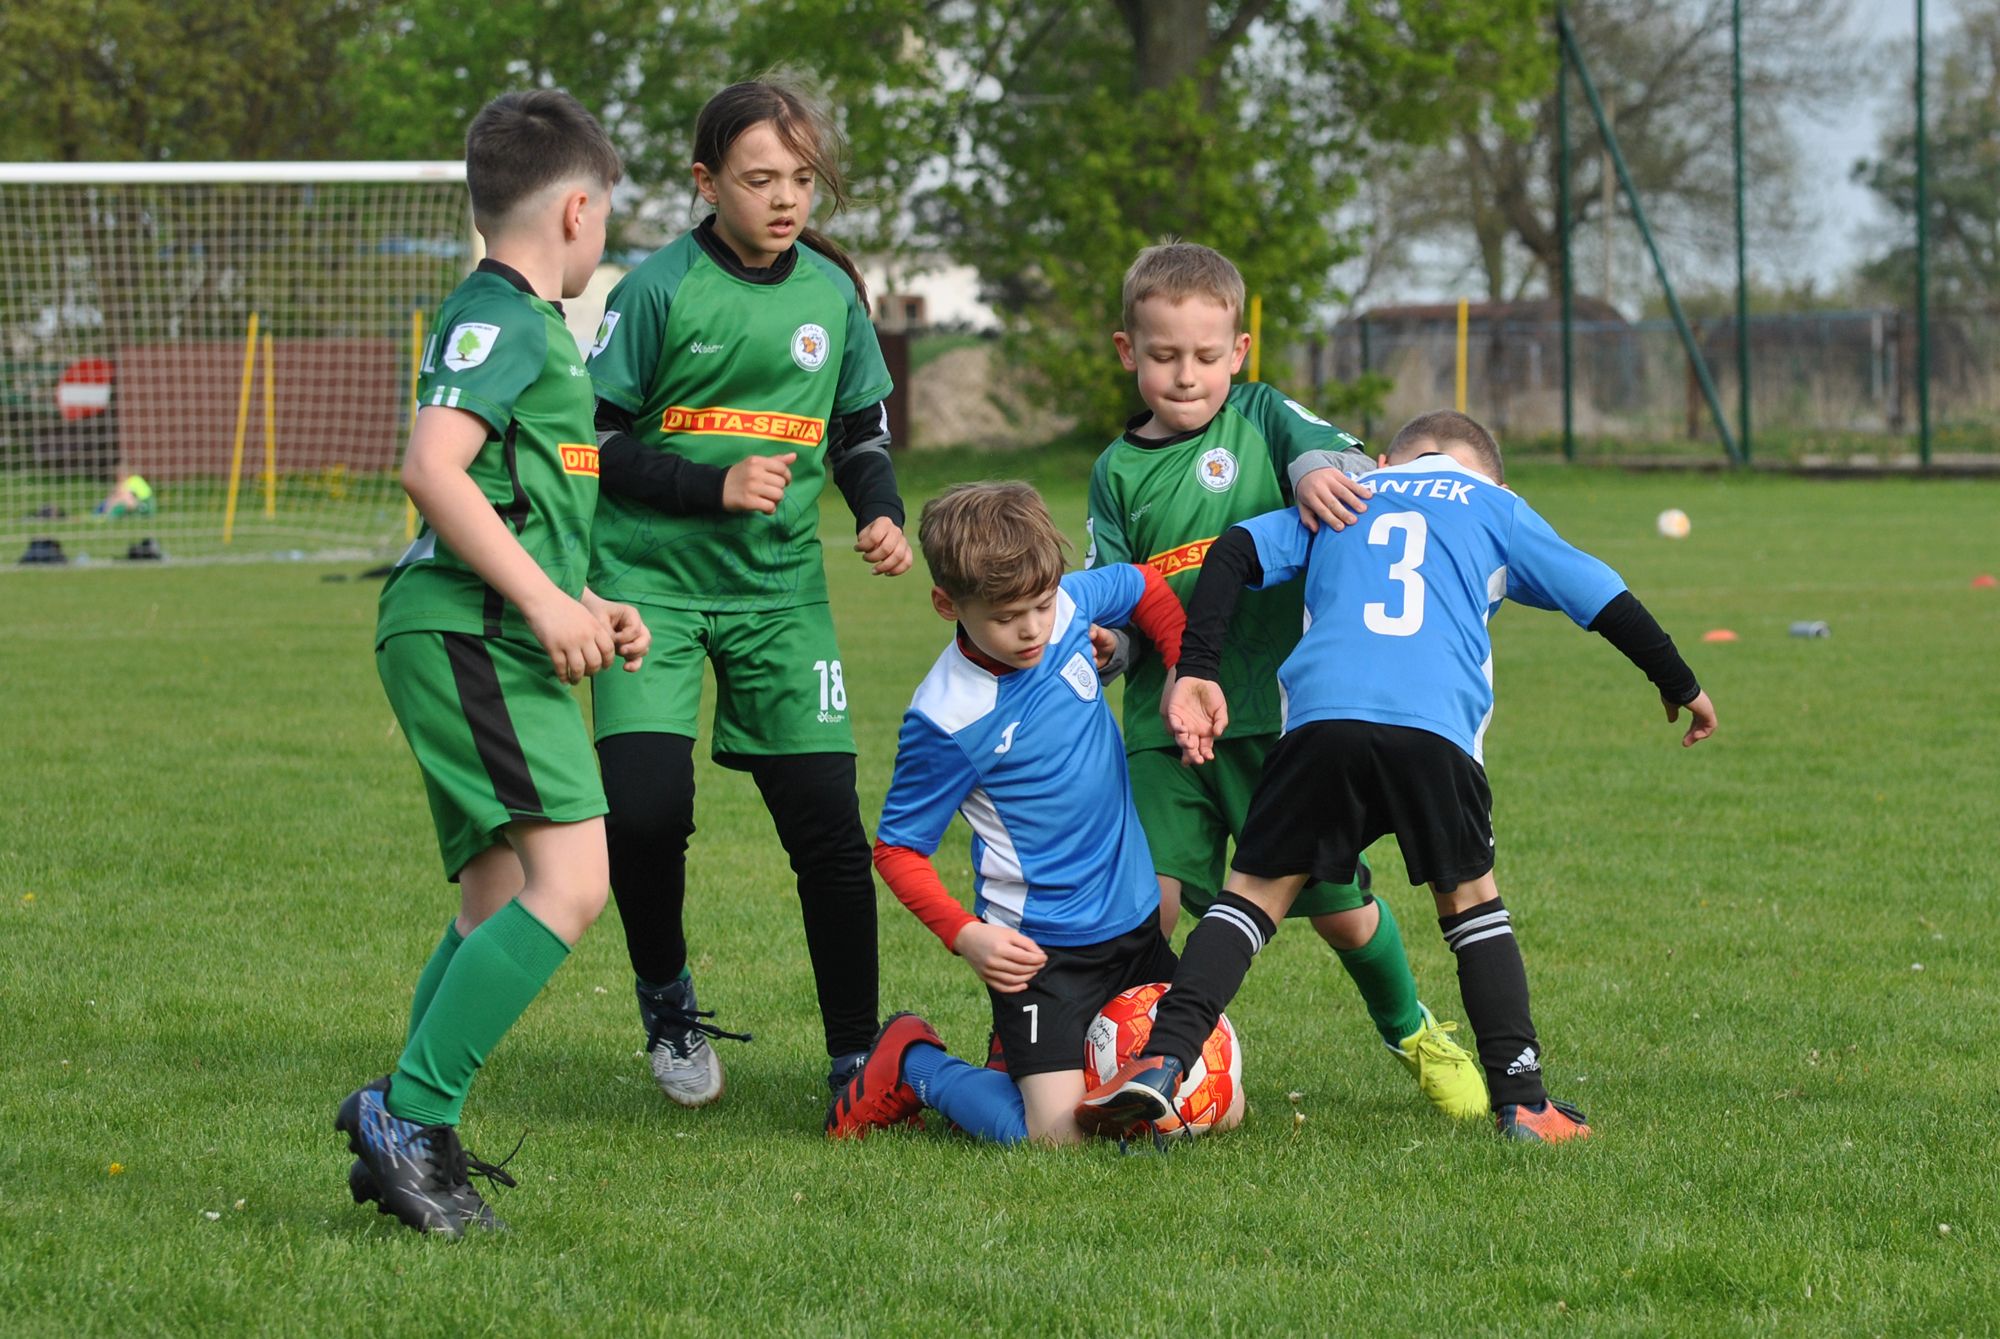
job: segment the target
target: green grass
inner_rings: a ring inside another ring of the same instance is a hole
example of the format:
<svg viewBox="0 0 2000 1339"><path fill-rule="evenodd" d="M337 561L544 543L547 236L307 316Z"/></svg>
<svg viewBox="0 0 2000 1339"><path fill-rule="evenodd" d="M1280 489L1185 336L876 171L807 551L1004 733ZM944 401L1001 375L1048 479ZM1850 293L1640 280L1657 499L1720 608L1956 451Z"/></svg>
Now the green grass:
<svg viewBox="0 0 2000 1339"><path fill-rule="evenodd" d="M1721 733L1690 754L1623 659L1557 616L1513 608L1497 619L1499 708L1489 740L1503 891L1518 920L1556 1091L1587 1109L1600 1137L1578 1148L1518 1149L1425 1111L1314 937L1293 926L1264 955L1235 1006L1252 1108L1241 1130L1156 1157L985 1148L936 1132L827 1144L818 1024L789 874L748 779L703 765L689 904L703 998L758 1041L726 1048L730 1094L700 1113L668 1109L644 1071L616 916L609 914L497 1053L468 1104L468 1137L490 1157L529 1132L500 1207L512 1234L454 1245L423 1240L346 1201L334 1103L393 1059L411 981L450 911L415 774L367 653L376 587L313 564L0 575L0 945L0 1333L1029 1333L1991 1333L2000 1322L2000 1183L1992 1150L2000 980L1992 958L2000 768L2000 591L1969 589L1974 573L2000 570L1993 484L1618 475L1526 466L1513 482L1569 536L1614 563L1679 639L1719 706ZM828 556L860 742L864 811L880 806L902 704L943 642L919 576L881 582L833 542ZM985 1001L971 974L883 895L884 1006L923 1008L962 1051L984 1042ZM1428 1000L1458 1014L1452 964L1390 846L1377 854ZM1083 453L993 462L1041 474L1058 514L1080 531ZM913 463L913 499L989 463L947 455ZM1695 519L1686 542L1656 539L1651 518L1671 504ZM939 856L948 883L967 885L959 832ZM1789 639L1791 620L1827 619L1831 640Z"/></svg>

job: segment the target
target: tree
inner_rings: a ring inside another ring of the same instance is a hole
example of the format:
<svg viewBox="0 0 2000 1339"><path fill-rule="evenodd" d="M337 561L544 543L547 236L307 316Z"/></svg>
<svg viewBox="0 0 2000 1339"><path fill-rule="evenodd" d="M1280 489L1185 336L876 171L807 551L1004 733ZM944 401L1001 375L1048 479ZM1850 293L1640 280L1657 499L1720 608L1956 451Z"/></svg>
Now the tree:
<svg viewBox="0 0 2000 1339"><path fill-rule="evenodd" d="M2000 134L2000 0L1969 0L1949 33L1932 47L1943 59L1932 67L1927 113L1929 279L1934 297L1947 304L1990 302L2000 291ZM1891 302L1908 302L1915 287L1915 150L1913 90L1906 81L1905 106L1910 112L1883 139L1881 157L1856 163L1854 177L1876 192L1901 221L1898 239L1862 268L1863 281Z"/></svg>
<svg viewBox="0 0 2000 1339"><path fill-rule="evenodd" d="M1351 234L1329 223L1384 144L1433 141L1494 98L1509 105L1549 78L1541 0L1490 0L1446 6L1416 1L1347 5L1269 0L1127 0L1089 6L1050 0L989 0L945 6L927 40L954 75L947 101L949 178L922 201L930 235L978 270L1015 336L1013 344L1064 406L1091 422L1110 423L1133 404L1131 387L1110 356L1108 335L1118 324L1119 277L1139 247L1171 234L1211 245L1232 257L1263 304L1266 339L1280 344L1328 294L1332 267L1352 246Z"/></svg>
<svg viewBox="0 0 2000 1339"><path fill-rule="evenodd" d="M1565 6L1656 236L1679 262L1707 265L1711 276L1732 269L1734 221L1730 39L1732 0L1575 0ZM1512 124L1492 118L1468 121L1424 167L1434 178L1460 183L1450 212L1473 246L1488 299L1502 302L1560 282L1562 222L1559 218L1557 97L1552 80L1522 106ZM1850 0L1763 0L1742 6L1746 176L1752 233L1773 253L1797 238L1802 228L1799 153L1790 127L1799 115L1852 95L1856 82L1850 47L1842 32ZM1607 178L1610 165L1579 89L1571 84L1570 230L1602 217L1608 195L1614 216L1629 217L1629 207Z"/></svg>
<svg viewBox="0 0 2000 1339"><path fill-rule="evenodd" d="M323 73L335 64L340 45L364 22L369 6L350 0L7 0L0 7L0 103L8 108L8 156L25 160L124 161L315 158L327 155L349 114Z"/></svg>

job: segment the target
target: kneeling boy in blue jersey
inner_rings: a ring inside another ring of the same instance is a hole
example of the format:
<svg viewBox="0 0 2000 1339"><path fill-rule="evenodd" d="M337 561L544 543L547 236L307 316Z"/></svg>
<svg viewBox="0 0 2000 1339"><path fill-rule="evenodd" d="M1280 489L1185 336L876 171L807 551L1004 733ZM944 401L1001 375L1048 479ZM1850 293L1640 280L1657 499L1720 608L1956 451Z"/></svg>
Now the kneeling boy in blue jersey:
<svg viewBox="0 0 2000 1339"><path fill-rule="evenodd" d="M1121 990L1171 976L1176 960L1158 926L1158 891L1151 857L1133 804L1119 731L1102 696L1090 636L1091 625L1136 627L1173 665L1186 621L1179 602L1154 570L1127 564L1063 574L1063 540L1040 497L1025 483L957 485L924 506L918 537L934 579L933 606L958 632L918 689L903 721L893 779L878 830L874 862L895 895L987 984L1006 1072L975 1067L946 1053L936 1032L916 1014L898 1014L883 1027L865 1064L831 1106L825 1125L834 1138L908 1121L929 1105L972 1134L999 1142L1076 1142L1085 1031L1101 1006ZM955 812L971 824L976 917L947 892L930 861Z"/></svg>
<svg viewBox="0 0 2000 1339"><path fill-rule="evenodd" d="M1206 762L1228 721L1216 675L1221 636L1240 592L1305 576L1308 631L1279 671L1286 702L1285 734L1266 760L1224 893L1195 929L1143 1053L1087 1096L1076 1114L1087 1130L1117 1132L1168 1113L1179 1079L1309 876L1334 883L1351 878L1359 852L1383 834L1396 833L1412 883L1431 883L1444 936L1457 957L1461 992L1502 1136L1551 1142L1590 1134L1581 1112L1550 1099L1542 1083L1540 1044L1531 1019L1525 968L1494 879L1490 798L1481 747L1493 704L1489 620L1504 599L1561 612L1610 641L1652 679L1670 722L1689 711L1686 747L1706 739L1717 725L1713 707L1669 638L1610 567L1564 542L1523 500L1503 487L1500 451L1483 426L1446 410L1422 416L1399 430L1379 470L1362 477L1374 490L1363 524L1308 533L1294 511L1272 512L1233 528L1211 549L1190 603L1185 650L1168 705L1169 722L1188 762ZM1373 667L1366 677L1338 672L1357 662Z"/></svg>

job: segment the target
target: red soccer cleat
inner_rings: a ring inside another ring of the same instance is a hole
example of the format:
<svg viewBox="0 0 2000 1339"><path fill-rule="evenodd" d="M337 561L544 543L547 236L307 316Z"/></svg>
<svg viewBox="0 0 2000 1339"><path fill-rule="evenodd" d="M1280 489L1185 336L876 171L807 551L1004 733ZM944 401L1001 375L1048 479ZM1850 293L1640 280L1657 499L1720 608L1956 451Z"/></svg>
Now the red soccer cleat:
<svg viewBox="0 0 2000 1339"><path fill-rule="evenodd" d="M1183 1074L1180 1062L1170 1057L1141 1055L1128 1062L1096 1088L1085 1094L1075 1111L1075 1118L1086 1133L1122 1139L1138 1127L1161 1120L1172 1114Z"/></svg>
<svg viewBox="0 0 2000 1339"><path fill-rule="evenodd" d="M1552 1143L1588 1137L1593 1133L1583 1113L1575 1107L1551 1098L1536 1106L1521 1104L1503 1105L1496 1110L1496 1126L1502 1138L1515 1141Z"/></svg>
<svg viewBox="0 0 2000 1339"><path fill-rule="evenodd" d="M870 1130L908 1122L919 1115L923 1106L914 1089L901 1077L903 1056L911 1045L925 1043L944 1049L944 1043L929 1023L913 1012L893 1014L878 1033L864 1063L829 1107L825 1127L830 1138L861 1138Z"/></svg>

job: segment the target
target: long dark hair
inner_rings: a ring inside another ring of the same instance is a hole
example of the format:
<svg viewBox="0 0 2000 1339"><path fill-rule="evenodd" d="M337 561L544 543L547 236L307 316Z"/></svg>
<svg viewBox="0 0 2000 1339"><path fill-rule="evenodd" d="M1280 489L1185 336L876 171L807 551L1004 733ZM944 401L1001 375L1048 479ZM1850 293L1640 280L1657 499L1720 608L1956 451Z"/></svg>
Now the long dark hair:
<svg viewBox="0 0 2000 1339"><path fill-rule="evenodd" d="M833 215L851 204L842 167L846 141L826 111L798 77L776 70L758 79L731 84L710 98L699 113L695 129L694 160L719 177L728 150L742 134L761 123L770 122L783 145L813 169L819 187L833 202ZM851 278L864 313L869 310L866 285L852 259L844 249L809 224L801 228L799 240L836 263Z"/></svg>

